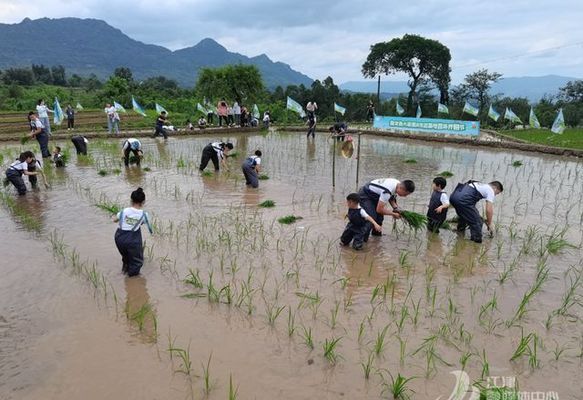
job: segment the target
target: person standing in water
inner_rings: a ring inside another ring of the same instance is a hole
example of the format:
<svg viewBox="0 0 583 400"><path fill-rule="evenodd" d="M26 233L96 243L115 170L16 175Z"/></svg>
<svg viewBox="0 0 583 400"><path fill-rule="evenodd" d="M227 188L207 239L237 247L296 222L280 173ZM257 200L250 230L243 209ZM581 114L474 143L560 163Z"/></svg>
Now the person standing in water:
<svg viewBox="0 0 583 400"><path fill-rule="evenodd" d="M143 206L145 202L146 198L143 188L139 187L131 193L131 207L125 208L116 215L112 217L112 221L119 224L114 237L117 248L122 257L122 272L130 277L139 275L144 260L143 255L143 245L141 231L141 225L145 224L152 235L153 230L149 221L148 213L143 210Z"/></svg>
<svg viewBox="0 0 583 400"><path fill-rule="evenodd" d="M232 143L217 142L213 142L204 147L203 150L199 169L202 171L207 167L209 161L212 161L215 168L215 171L219 171L219 163L226 169L228 169L226 159L228 152L234 148Z"/></svg>
<svg viewBox="0 0 583 400"><path fill-rule="evenodd" d="M17 190L19 195L25 195L27 190L26 186L23 179L22 180L22 175L26 175L30 177L35 176L36 178L37 172L29 172L29 164L33 163L34 155L31 151L26 151L21 153L18 159L11 164L5 173L7 180L14 185Z"/></svg>
<svg viewBox="0 0 583 400"><path fill-rule="evenodd" d="M261 161L262 152L260 150L256 150L254 154L250 156L243 162L242 166L242 170L246 181L246 185L256 188L259 186L259 179L258 175L260 167Z"/></svg>
<svg viewBox="0 0 583 400"><path fill-rule="evenodd" d="M135 156L136 160L136 165L140 165L143 155L143 151L141 149L141 143L138 139L132 138L128 138L124 143L122 147L122 155L124 162L124 164L127 168L129 165L129 157L130 151Z"/></svg>
<svg viewBox="0 0 583 400"><path fill-rule="evenodd" d="M49 140L49 136L46 131L45 127L38 117L32 112L29 113L31 132L31 137L36 138L39 144L42 155L42 158L52 157L48 146Z"/></svg>

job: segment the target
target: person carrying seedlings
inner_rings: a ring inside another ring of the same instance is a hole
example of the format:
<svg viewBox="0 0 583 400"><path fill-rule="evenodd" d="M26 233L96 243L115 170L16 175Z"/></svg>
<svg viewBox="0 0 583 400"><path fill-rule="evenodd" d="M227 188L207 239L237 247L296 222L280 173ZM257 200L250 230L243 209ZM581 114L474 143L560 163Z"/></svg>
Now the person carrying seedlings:
<svg viewBox="0 0 583 400"><path fill-rule="evenodd" d="M450 205L448 195L444 190L447 183L446 179L442 177L437 177L433 179L432 188L432 194L429 202L427 214L427 227L429 231L438 233L441 226L445 221L447 217L447 210Z"/></svg>
<svg viewBox="0 0 583 400"><path fill-rule="evenodd" d="M128 138L124 143L122 147L122 156L124 161L124 165L127 167L129 166L130 152L133 153L136 160L136 165L140 166L141 159L143 156L143 152L141 149L141 142L134 138Z"/></svg>
<svg viewBox="0 0 583 400"><path fill-rule="evenodd" d="M347 123L343 122L338 122L328 128L331 135L335 136L337 141L344 140L345 135L348 129Z"/></svg>
<svg viewBox="0 0 583 400"><path fill-rule="evenodd" d="M87 144L90 142L83 136L79 135L71 136L71 140L74 145L75 148L78 155L80 154L86 156L87 154Z"/></svg>
<svg viewBox="0 0 583 400"><path fill-rule="evenodd" d="M29 113L30 121L31 132L30 136L38 141L42 154L42 158L52 157L48 147L49 140L49 136L43 124L37 116L33 112Z"/></svg>
<svg viewBox="0 0 583 400"><path fill-rule="evenodd" d="M25 195L27 190L26 186L22 177L22 175L26 175L30 177L35 177L34 181L36 184L36 175L39 173L35 171L29 171L29 166L34 160L34 154L30 151L26 151L21 153L18 159L11 164L5 173L7 180L14 185L17 190L19 195ZM31 183L32 186L32 180Z"/></svg>
<svg viewBox="0 0 583 400"><path fill-rule="evenodd" d="M166 139L168 138L167 133L165 127L165 125L169 123L169 121L167 121L167 115L166 111L161 111L161 112L158 116L156 121L155 132L153 136L155 138L160 135L161 135Z"/></svg>
<svg viewBox="0 0 583 400"><path fill-rule="evenodd" d="M455 189L450 196L450 203L456 211L458 217L457 232L464 232L469 224L471 236L471 240L477 243L482 243L482 230L483 220L475 205L482 199L486 199L486 225L490 235L493 235L492 221L494 212L493 205L496 196L503 192L503 185L498 181L493 181L488 184L472 180L465 183L458 183Z"/></svg>
<svg viewBox="0 0 583 400"><path fill-rule="evenodd" d="M226 158L230 150L232 150L234 147L232 143L217 142L207 144L203 149L200 166L199 168L202 172L207 166L209 161L212 161L215 168L215 171L219 171L219 160L224 169L228 169Z"/></svg>
<svg viewBox="0 0 583 400"><path fill-rule="evenodd" d="M143 264L143 247L141 231L141 225L146 224L151 235L153 232L148 215L143 209L146 198L143 188L139 187L131 193L131 207L125 208L121 211L112 217L112 221L119 224L114 237L117 248L122 257L122 272L130 277L138 275Z"/></svg>
<svg viewBox="0 0 583 400"><path fill-rule="evenodd" d="M346 197L348 209L347 217L349 221L344 231L341 236L340 240L341 246L348 246L352 240L352 248L358 251L362 249L365 241L367 241L367 233L372 226L376 232L381 232L382 228L360 205L360 196L356 193L351 193Z"/></svg>
<svg viewBox="0 0 583 400"><path fill-rule="evenodd" d="M242 164L242 170L246 181L246 185L256 188L259 186L259 179L258 175L260 168L262 152L260 150L256 150L254 154L248 157Z"/></svg>
<svg viewBox="0 0 583 400"><path fill-rule="evenodd" d="M54 148L53 155L53 162L55 163L55 167L59 168L64 167L65 167L65 161L63 156L61 153L61 147L57 146Z"/></svg>
<svg viewBox="0 0 583 400"><path fill-rule="evenodd" d="M387 178L383 179L375 179L365 184L359 191L360 201L361 206L378 224L382 226L385 215L391 216L395 219L401 218L400 211L396 198L398 196L405 197L415 191L415 185L413 181L409 180L400 181L392 178ZM371 231L369 226L365 236L365 242ZM381 232L371 232L375 236L382 236Z"/></svg>

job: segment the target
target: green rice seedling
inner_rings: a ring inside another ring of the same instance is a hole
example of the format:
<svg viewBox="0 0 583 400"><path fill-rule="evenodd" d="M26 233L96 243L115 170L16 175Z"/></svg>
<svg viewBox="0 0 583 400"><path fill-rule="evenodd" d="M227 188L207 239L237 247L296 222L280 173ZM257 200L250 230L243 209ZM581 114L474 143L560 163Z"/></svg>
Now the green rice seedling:
<svg viewBox="0 0 583 400"><path fill-rule="evenodd" d="M364 377L367 381L370 377L370 374L372 370L373 366L374 356L373 352L370 352L367 358L366 362L361 362L361 365L363 369Z"/></svg>
<svg viewBox="0 0 583 400"><path fill-rule="evenodd" d="M177 168L185 168L186 166L186 162L181 155L177 161Z"/></svg>
<svg viewBox="0 0 583 400"><path fill-rule="evenodd" d="M20 140L21 145L24 145L28 143L30 139L30 136L26 135L24 136L22 136Z"/></svg>
<svg viewBox="0 0 583 400"><path fill-rule="evenodd" d="M517 160L513 161L510 165L514 167L519 167L523 165L523 162L520 160Z"/></svg>
<svg viewBox="0 0 583 400"><path fill-rule="evenodd" d="M107 170L103 169L101 169L98 171L98 175L102 176L102 177L107 175L108 174Z"/></svg>
<svg viewBox="0 0 583 400"><path fill-rule="evenodd" d="M231 400L236 400L238 395L238 385L236 388L233 384L232 376L230 373L229 382L229 395L228 399Z"/></svg>
<svg viewBox="0 0 583 400"><path fill-rule="evenodd" d="M203 390L206 396L208 396L209 395L212 388L212 384L210 374L210 367L212 356L212 352L211 352L207 361L206 365L202 363L201 362L203 373Z"/></svg>
<svg viewBox="0 0 583 400"><path fill-rule="evenodd" d="M421 298L419 298L416 304L412 299L411 301L413 310L413 314L411 315L411 319L413 323L414 326L417 326L419 314L420 312L420 306Z"/></svg>
<svg viewBox="0 0 583 400"><path fill-rule="evenodd" d="M95 204L95 206L112 214L118 214L121 210L121 206L115 203L111 203L106 201L99 203Z"/></svg>
<svg viewBox="0 0 583 400"><path fill-rule="evenodd" d="M198 289L202 289L203 287L204 286L200 277L200 271L197 269L195 272L193 269L189 268L189 273L183 281L184 282Z"/></svg>
<svg viewBox="0 0 583 400"><path fill-rule="evenodd" d="M404 378L399 372L396 378L389 372L389 375L392 381L388 382L383 379L383 387L382 394L388 393L392 398L394 400L410 400L415 392L408 387L408 383L416 377Z"/></svg>
<svg viewBox="0 0 583 400"><path fill-rule="evenodd" d="M460 357L460 362L461 370L464 371L469 360L473 355L473 353L469 352L464 352Z"/></svg>
<svg viewBox="0 0 583 400"><path fill-rule="evenodd" d="M364 318L359 325L358 329L357 340L357 341L360 345L362 341L363 336L364 338L365 329L365 325L364 320L365 322Z"/></svg>
<svg viewBox="0 0 583 400"><path fill-rule="evenodd" d="M314 345L312 333L312 329L311 327L306 329L306 327L302 325L302 331L300 334L303 340L305 345L311 350L315 349L314 348Z"/></svg>
<svg viewBox="0 0 583 400"><path fill-rule="evenodd" d="M151 168L149 167L145 167L141 169L146 172L150 172L151 170Z"/></svg>
<svg viewBox="0 0 583 400"><path fill-rule="evenodd" d="M288 312L287 327L288 335L291 339L296 329L295 322L295 312L292 312L291 306L288 306Z"/></svg>
<svg viewBox="0 0 583 400"><path fill-rule="evenodd" d="M546 245L546 249L549 253L554 255L558 254L561 250L569 248L576 248L578 247L574 245L559 237L550 237Z"/></svg>
<svg viewBox="0 0 583 400"><path fill-rule="evenodd" d="M112 174L113 172L116 176L117 175L121 174L121 169L117 168L115 168L112 170Z"/></svg>
<svg viewBox="0 0 583 400"><path fill-rule="evenodd" d="M377 333L377 337L374 344L373 349L374 353L378 356L384 351L385 345L385 337L389 327L389 325L386 325L383 329L383 330Z"/></svg>
<svg viewBox="0 0 583 400"><path fill-rule="evenodd" d="M490 375L489 368L489 364L485 350L484 348L480 357L480 361L482 365L481 378L482 379L484 379Z"/></svg>
<svg viewBox="0 0 583 400"><path fill-rule="evenodd" d="M230 283L229 283L219 290L219 298L223 297L224 301L223 302L228 305L231 305L233 301L233 294Z"/></svg>
<svg viewBox="0 0 583 400"><path fill-rule="evenodd" d="M427 218L425 215L410 211L403 210L399 212L401 216L403 221L411 228L415 230L418 230L426 226L427 222Z"/></svg>
<svg viewBox="0 0 583 400"><path fill-rule="evenodd" d="M337 300L333 309L331 309L330 326L331 329L335 329L335 328L337 324L337 318L339 310L340 304L339 300L338 302Z"/></svg>
<svg viewBox="0 0 583 400"><path fill-rule="evenodd" d="M557 315L566 316L569 314L569 311L573 306L582 304L582 300L581 295L578 295L578 288L583 286L583 269L578 269L572 266L567 272L569 279L569 283L566 291L563 295L561 300L561 304L555 312Z"/></svg>
<svg viewBox="0 0 583 400"><path fill-rule="evenodd" d="M405 321L409 315L409 311L407 306L404 303L401 308L400 317L395 323L398 329L398 332L401 333L403 329Z"/></svg>
<svg viewBox="0 0 583 400"><path fill-rule="evenodd" d="M409 164L413 164L417 163L417 160L415 159L405 159L404 162Z"/></svg>
<svg viewBox="0 0 583 400"><path fill-rule="evenodd" d="M441 172L437 175L445 178L452 177L455 175L451 172L446 170Z"/></svg>
<svg viewBox="0 0 583 400"><path fill-rule="evenodd" d="M145 326L146 316L153 314L152 306L149 302L145 302L136 312L129 316L129 319L137 324L140 332L143 332Z"/></svg>
<svg viewBox="0 0 583 400"><path fill-rule="evenodd" d="M288 216L281 217L276 220L281 224L291 224L303 218L300 216L290 215L286 215Z"/></svg>
<svg viewBox="0 0 583 400"><path fill-rule="evenodd" d="M338 355L336 351L336 347L339 342L341 339L341 337L337 338L331 338L330 340L326 338L324 344L323 343L324 356L331 364L335 364L340 356Z"/></svg>
<svg viewBox="0 0 583 400"><path fill-rule="evenodd" d="M258 179L261 180L267 180L271 178L267 175L265 174L259 174Z"/></svg>
<svg viewBox="0 0 583 400"><path fill-rule="evenodd" d="M213 274L212 270L209 276L209 282L207 286L207 297L209 302L214 303L218 303L220 300L220 294L218 289L214 286L213 281Z"/></svg>
<svg viewBox="0 0 583 400"><path fill-rule="evenodd" d="M401 365L404 365L406 354L407 339L402 339L401 336L397 336L397 338L399 342L399 360Z"/></svg>
<svg viewBox="0 0 583 400"><path fill-rule="evenodd" d="M410 266L409 260L408 260L410 253L409 251L405 250L401 250L399 253L399 265L404 268L406 268Z"/></svg>
<svg viewBox="0 0 583 400"><path fill-rule="evenodd" d="M257 206L265 208L270 208L275 207L275 203L276 204L273 200L266 200L264 201Z"/></svg>
<svg viewBox="0 0 583 400"><path fill-rule="evenodd" d="M562 346L555 340L554 339L555 344L555 348L552 351L553 356L555 361L559 361L560 358L565 351L569 349L570 348L566 345L562 345Z"/></svg>
<svg viewBox="0 0 583 400"><path fill-rule="evenodd" d="M213 176L213 172L206 170L204 171L202 171L201 175L204 177L209 177Z"/></svg>
<svg viewBox="0 0 583 400"><path fill-rule="evenodd" d="M285 308L285 306L278 306L276 302L271 303L266 300L265 301L266 305L266 309L268 324L273 327L277 319L281 313Z"/></svg>

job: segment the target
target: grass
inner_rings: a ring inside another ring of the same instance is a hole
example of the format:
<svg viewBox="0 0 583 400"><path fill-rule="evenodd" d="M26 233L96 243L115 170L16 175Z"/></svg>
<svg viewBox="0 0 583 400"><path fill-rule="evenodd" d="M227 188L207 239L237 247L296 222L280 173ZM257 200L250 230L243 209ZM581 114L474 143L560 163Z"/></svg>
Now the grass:
<svg viewBox="0 0 583 400"><path fill-rule="evenodd" d="M447 171L443 171L438 174L438 176L444 177L445 178L452 177L455 175L451 172L446 170Z"/></svg>
<svg viewBox="0 0 583 400"><path fill-rule="evenodd" d="M277 219L277 221L282 224L291 224L303 218L301 216L289 215Z"/></svg>
<svg viewBox="0 0 583 400"><path fill-rule="evenodd" d="M567 128L563 134L554 134L548 129L536 129L514 130L509 130L501 131L500 133L528 142L547 146L571 148L576 149L583 149L583 128Z"/></svg>
<svg viewBox="0 0 583 400"><path fill-rule="evenodd" d="M410 211L401 211L400 214L403 221L413 229L416 230L420 229L426 226L427 222L427 218L425 215Z"/></svg>
<svg viewBox="0 0 583 400"><path fill-rule="evenodd" d="M276 207L275 206L276 203L272 200L266 200L261 203L258 204L259 207L268 208Z"/></svg>

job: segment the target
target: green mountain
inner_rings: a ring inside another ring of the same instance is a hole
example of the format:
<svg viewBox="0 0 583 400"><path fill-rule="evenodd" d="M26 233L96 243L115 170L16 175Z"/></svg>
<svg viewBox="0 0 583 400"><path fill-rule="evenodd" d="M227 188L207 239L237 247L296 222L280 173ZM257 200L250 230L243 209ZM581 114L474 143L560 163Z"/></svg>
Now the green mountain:
<svg viewBox="0 0 583 400"><path fill-rule="evenodd" d="M265 84L269 87L303 84L307 86L312 83L312 79L294 70L287 64L272 61L264 54L252 57L230 52L211 38L204 39L194 46L174 51L159 46L142 43L127 36L120 30L112 27L102 20L71 18L31 20L27 18L16 24L0 24L0 69L15 67L28 67L32 64L42 64L46 66L63 65L66 69L68 75L75 73L84 76L94 73L101 79L108 78L118 66L129 67L137 80L160 75L177 80L181 86L193 86L196 81L197 71L203 67L213 67L239 63L256 65L262 74Z"/></svg>

